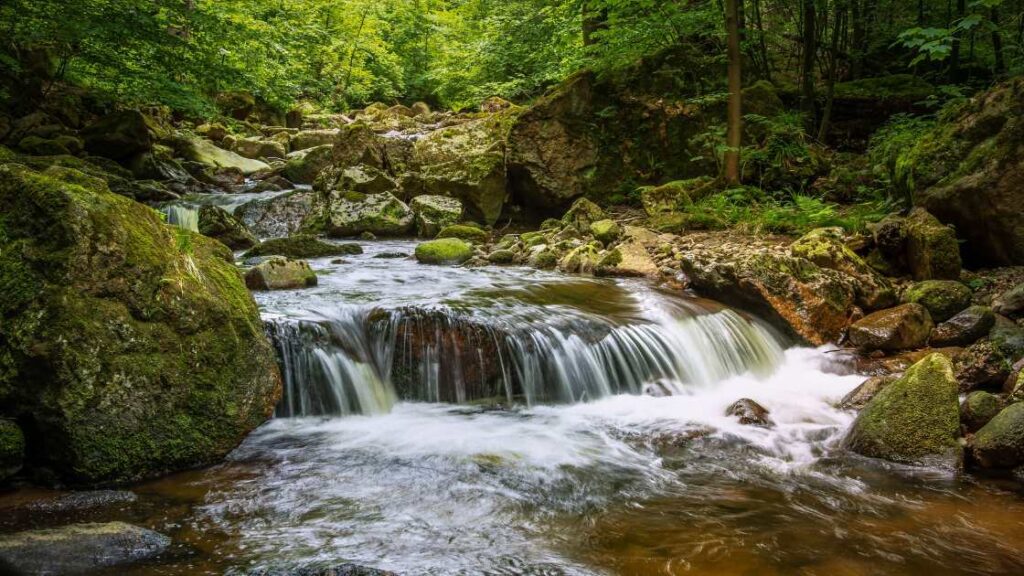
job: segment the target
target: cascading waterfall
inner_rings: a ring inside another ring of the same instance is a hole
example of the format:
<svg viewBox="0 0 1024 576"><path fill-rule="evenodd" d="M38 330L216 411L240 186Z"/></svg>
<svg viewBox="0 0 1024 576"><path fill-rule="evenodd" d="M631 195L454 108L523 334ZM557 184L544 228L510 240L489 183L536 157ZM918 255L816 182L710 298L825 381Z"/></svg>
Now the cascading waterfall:
<svg viewBox="0 0 1024 576"><path fill-rule="evenodd" d="M534 404L589 401L615 394L673 394L694 386L705 386L742 373L768 374L783 360L783 350L769 330L729 309L665 315L655 321L612 322L602 318L576 314L554 314L545 318L481 318L469 313L448 309L404 309L344 308L311 319L269 319L267 328L278 350L285 382L285 393L278 416L365 414L387 412L397 399L459 403L482 401Z"/></svg>
<svg viewBox="0 0 1024 576"><path fill-rule="evenodd" d="M189 231L198 232L199 220L199 210L196 206L177 204L174 204L164 207L164 214L166 215L167 223Z"/></svg>

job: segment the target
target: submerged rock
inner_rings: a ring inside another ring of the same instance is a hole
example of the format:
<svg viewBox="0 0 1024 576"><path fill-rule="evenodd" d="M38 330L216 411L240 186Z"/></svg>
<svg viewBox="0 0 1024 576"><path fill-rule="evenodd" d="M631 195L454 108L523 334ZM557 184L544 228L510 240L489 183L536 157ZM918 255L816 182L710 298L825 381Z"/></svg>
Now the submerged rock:
<svg viewBox="0 0 1024 576"><path fill-rule="evenodd" d="M942 354L931 354L909 368L903 376L880 391L861 411L844 441L846 448L863 455L905 464L931 466L955 470L961 468L962 452L959 442L959 411L956 382L950 361Z"/></svg>
<svg viewBox="0 0 1024 576"><path fill-rule="evenodd" d="M910 303L873 313L851 325L849 329L849 338L851 343L860 349L869 351L878 350L894 351L921 348L927 343L929 335L934 325L928 312L922 305Z"/></svg>
<svg viewBox="0 0 1024 576"><path fill-rule="evenodd" d="M318 278L307 262L300 260L292 260L282 257L271 257L248 270L245 275L245 282L247 287L252 290L289 290L317 286Z"/></svg>
<svg viewBox="0 0 1024 576"><path fill-rule="evenodd" d="M473 257L473 250L470 244L460 239L454 238L448 238L424 242L418 245L415 250L415 257L420 263L429 264L461 264Z"/></svg>
<svg viewBox="0 0 1024 576"><path fill-rule="evenodd" d="M245 253L242 257L247 258L258 256L281 256L293 259L303 259L333 256L363 254L362 248L356 244L331 244L321 241L310 235L298 235L283 238L268 240L261 243Z"/></svg>
<svg viewBox="0 0 1024 576"><path fill-rule="evenodd" d="M740 424L769 428L775 425L769 415L771 413L765 408L756 402L748 398L744 398L737 401L728 407L726 411L726 415L738 418Z"/></svg>
<svg viewBox="0 0 1024 576"><path fill-rule="evenodd" d="M27 507L30 511L48 513L63 513L134 504L138 499L137 495L127 490L93 490L66 493L56 497L32 502Z"/></svg>
<svg viewBox="0 0 1024 576"><path fill-rule="evenodd" d="M256 244L257 240L242 222L218 206L203 206L199 211L199 219L198 226L199 232L205 236L218 240L232 250L241 250L249 248Z"/></svg>
<svg viewBox="0 0 1024 576"><path fill-rule="evenodd" d="M157 556L170 546L172 539L156 532L121 522L112 522L104 524L78 524L57 528L43 529L0 535L0 567L8 567L16 574L86 574L102 569L148 559Z"/></svg>
<svg viewBox="0 0 1024 576"><path fill-rule="evenodd" d="M52 169L42 174L14 164L0 166L0 232L0 308L3 312L0 399L6 415L31 417L34 427L27 431L33 463L50 468L68 483L125 482L216 462L270 415L281 391L278 370L255 303L232 262L231 252L215 240L164 224L156 211L110 192L103 181L69 169Z"/></svg>
<svg viewBox="0 0 1024 576"><path fill-rule="evenodd" d="M972 293L969 287L959 282L948 280L929 280L916 283L907 288L901 300L906 303L917 303L927 308L934 322L942 322L951 318L971 305Z"/></svg>
<svg viewBox="0 0 1024 576"><path fill-rule="evenodd" d="M972 453L975 460L982 468L1014 468L1024 463L1024 402L1018 402L1011 405L1001 411L975 434L971 446Z"/></svg>

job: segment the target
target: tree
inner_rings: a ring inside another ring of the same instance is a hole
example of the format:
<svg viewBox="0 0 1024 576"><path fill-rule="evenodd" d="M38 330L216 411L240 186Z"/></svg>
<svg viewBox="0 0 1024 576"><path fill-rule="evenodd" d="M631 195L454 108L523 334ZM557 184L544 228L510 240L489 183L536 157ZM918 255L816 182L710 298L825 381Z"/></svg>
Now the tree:
<svg viewBox="0 0 1024 576"><path fill-rule="evenodd" d="M727 40L727 57L728 65L727 72L729 93L727 119L727 130L725 160L725 179L728 184L735 185L740 183L740 152L742 141L742 57L740 45L740 37L738 4L740 0L726 0L725 5L726 12L725 17Z"/></svg>

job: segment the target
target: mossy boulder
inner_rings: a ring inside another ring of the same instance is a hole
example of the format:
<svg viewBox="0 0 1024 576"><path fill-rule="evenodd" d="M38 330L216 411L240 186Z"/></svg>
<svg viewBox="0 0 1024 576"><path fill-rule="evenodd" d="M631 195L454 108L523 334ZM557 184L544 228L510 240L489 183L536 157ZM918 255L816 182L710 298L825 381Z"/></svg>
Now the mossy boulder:
<svg viewBox="0 0 1024 576"><path fill-rule="evenodd" d="M19 150L27 154L39 156L64 155L72 154L66 146L61 142L55 139L42 138L38 136L27 136L19 141L17 146Z"/></svg>
<svg viewBox="0 0 1024 576"><path fill-rule="evenodd" d="M870 266L858 255L846 245L841 228L819 228L809 232L790 245L790 251L794 256L806 259L821 267L831 269L846 274L855 280L854 286L858 305L867 310L876 310L896 304L896 295L889 281Z"/></svg>
<svg viewBox="0 0 1024 576"><path fill-rule="evenodd" d="M568 273L591 273L596 269L601 258L600 253L597 248L588 244L575 248L570 251L559 261L558 266L559 270Z"/></svg>
<svg viewBox="0 0 1024 576"><path fill-rule="evenodd" d="M607 215L602 208L593 202L585 198L581 198L574 202L570 208L563 216L561 220L563 226L569 226L581 233L588 233L591 225L596 222L607 219Z"/></svg>
<svg viewBox="0 0 1024 576"><path fill-rule="evenodd" d="M300 151L316 147L328 145L332 146L341 131L337 129L318 129L316 130L302 130L295 134L291 139L291 149L294 151Z"/></svg>
<svg viewBox="0 0 1024 576"><path fill-rule="evenodd" d="M926 209L943 222L955 226L958 234L965 240L964 254L975 265L1004 265L1024 263L1024 211L1020 210L1024 167L1019 159L1024 155L1024 77L1018 77L968 99L944 112L935 127L917 140L914 146L903 152L897 160L894 181L911 196L914 204Z"/></svg>
<svg viewBox="0 0 1024 576"><path fill-rule="evenodd" d="M341 128L334 142L332 163L339 168L344 168L361 164L380 169L384 169L386 156L385 143L382 137L378 136L368 124L361 121L346 125Z"/></svg>
<svg viewBox="0 0 1024 576"><path fill-rule="evenodd" d="M961 423L965 431L972 433L980 429L995 417L1002 410L1002 403L997 396L986 391L976 391L969 393L960 406L960 415Z"/></svg>
<svg viewBox="0 0 1024 576"><path fill-rule="evenodd" d="M89 523L75 524L52 528L43 528L0 535L0 563L5 573L43 575L71 575L92 574L103 571L124 572L113 567L139 562L158 556L171 546L171 538L148 529L117 521L106 523Z"/></svg>
<svg viewBox="0 0 1024 576"><path fill-rule="evenodd" d="M485 231L472 226L462 225L452 225L444 228L438 233L437 238L458 238L471 243L483 243L488 240L489 234Z"/></svg>
<svg viewBox="0 0 1024 576"><path fill-rule="evenodd" d="M409 205L415 216L417 236L431 238L436 237L442 228L456 224L461 218L463 214L463 205L458 199L444 196L421 195L412 199Z"/></svg>
<svg viewBox="0 0 1024 576"><path fill-rule="evenodd" d="M859 349L869 351L879 350L894 351L920 348L926 345L930 333L934 325L926 308L918 304L910 303L873 313L852 324L849 329L849 341Z"/></svg>
<svg viewBox="0 0 1024 576"><path fill-rule="evenodd" d="M517 112L510 109L431 132L414 143L409 169L417 174L417 178L408 180L410 187L406 192L412 195L443 195L455 197L463 202L467 216L491 226L496 223L508 198L505 150L508 132Z"/></svg>
<svg viewBox="0 0 1024 576"><path fill-rule="evenodd" d="M845 447L862 455L910 465L922 465L957 470L962 466L962 450L959 443L959 411L956 380L949 360L943 354L931 354L909 368L902 377L882 389L860 412L844 441Z"/></svg>
<svg viewBox="0 0 1024 576"><path fill-rule="evenodd" d="M138 111L128 110L110 114L101 118L84 129L81 134L85 148L89 153L117 160L129 158L139 153L150 150L155 142L166 136L166 132L151 118Z"/></svg>
<svg viewBox="0 0 1024 576"><path fill-rule="evenodd" d="M322 226L318 213L313 212L318 198L316 193L304 190L298 190L268 199L255 199L235 209L235 216L239 218L252 233L262 238L282 237L298 233L310 216L315 216L313 226Z"/></svg>
<svg viewBox="0 0 1024 576"><path fill-rule="evenodd" d="M1008 290L998 295L993 301L993 308L995 312L1007 316L1013 317L1024 314L1024 283L1020 283Z"/></svg>
<svg viewBox="0 0 1024 576"><path fill-rule="evenodd" d="M473 257L473 248L469 243L457 238L446 238L424 242L418 245L415 250L415 258L421 263L425 264L444 265L461 264Z"/></svg>
<svg viewBox="0 0 1024 576"><path fill-rule="evenodd" d="M590 234L597 240L601 242L607 246L617 241L623 235L623 230L621 226L613 220L609 219L604 219L591 224L589 230Z"/></svg>
<svg viewBox="0 0 1024 576"><path fill-rule="evenodd" d="M956 355L954 362L956 376L960 386L961 391L965 392L984 387L995 388L1003 384L1006 379L1010 374L1012 363L1004 354L991 340L986 338L972 344Z"/></svg>
<svg viewBox="0 0 1024 576"><path fill-rule="evenodd" d="M945 279L954 280L959 279L962 265L959 248L955 233L951 228L942 224L928 212L916 207L905 220L907 245L906 259L909 270L915 280Z"/></svg>
<svg viewBox="0 0 1024 576"><path fill-rule="evenodd" d="M244 258L275 255L293 259L303 259L335 256L363 254L362 248L356 244L332 244L321 241L310 235L298 235L290 237L266 240L245 253Z"/></svg>
<svg viewBox="0 0 1024 576"><path fill-rule="evenodd" d="M254 138L244 138L236 141L232 147L233 151L246 158L258 160L266 158L271 158L284 159L288 152L287 146L279 141L274 140Z"/></svg>
<svg viewBox="0 0 1024 576"><path fill-rule="evenodd" d="M22 467L25 454L25 441L23 433L15 422L0 418L0 483L19 471Z"/></svg>
<svg viewBox="0 0 1024 576"><path fill-rule="evenodd" d="M286 158L286 165L281 174L292 182L299 184L313 184L320 173L326 168L331 165L333 153L333 147L328 144L290 153Z"/></svg>
<svg viewBox="0 0 1024 576"><path fill-rule="evenodd" d="M216 239L233 250L241 250L249 248L256 244L257 240L241 221L220 207L214 206L204 206L199 210L198 231L205 236Z"/></svg>
<svg viewBox="0 0 1024 576"><path fill-rule="evenodd" d="M110 192L104 181L70 169L50 169L44 174L15 164L0 166L0 280L0 401L6 415L18 417L32 450L32 464L51 468L66 482L78 484L125 482L216 462L271 414L281 391L279 373L256 306L223 243L164 224L156 211Z"/></svg>
<svg viewBox="0 0 1024 576"><path fill-rule="evenodd" d="M257 291L280 290L290 290L317 286L318 278L307 262L300 260L293 260L283 257L274 256L258 264L246 272L245 277L246 286L251 290Z"/></svg>
<svg viewBox="0 0 1024 576"><path fill-rule="evenodd" d="M323 231L334 237L352 237L368 231L377 236L400 236L411 232L414 220L413 213L407 205L389 192L374 194L364 194L348 191L336 190L321 196L318 209L322 215Z"/></svg>
<svg viewBox="0 0 1024 576"><path fill-rule="evenodd" d="M934 347L962 346L970 344L985 336L991 330L995 323L995 315L990 307L977 305L963 310L951 318L939 324L933 329L929 343Z"/></svg>
<svg viewBox="0 0 1024 576"><path fill-rule="evenodd" d="M495 264L510 264L515 260L516 254L514 251L507 249L497 249L490 253L487 257L488 262Z"/></svg>
<svg viewBox="0 0 1024 576"><path fill-rule="evenodd" d="M972 291L964 284L957 281L945 280L928 280L913 284L906 289L901 299L905 303L911 302L920 304L928 310L933 320L937 322L942 322L951 318L968 307L972 299Z"/></svg>
<svg viewBox="0 0 1024 576"><path fill-rule="evenodd" d="M345 167L333 165L326 168L318 175L314 183L314 189L323 192L329 192L337 190L367 195L399 192L399 184L385 171L370 165L361 164Z"/></svg>
<svg viewBox="0 0 1024 576"><path fill-rule="evenodd" d="M259 160L246 158L234 152L220 148L208 140L183 136L175 139L173 143L175 149L179 155L189 161L196 162L205 166L215 168L239 169L245 176L269 169L269 165Z"/></svg>
<svg viewBox="0 0 1024 576"><path fill-rule="evenodd" d="M838 407L845 410L860 410L878 394L882 389L896 381L899 377L896 375L878 375L870 377L849 393L839 402Z"/></svg>
<svg viewBox="0 0 1024 576"><path fill-rule="evenodd" d="M976 462L983 468L1013 468L1024 464L1024 402L1019 402L1010 405L1002 410L975 434L971 447L972 454Z"/></svg>

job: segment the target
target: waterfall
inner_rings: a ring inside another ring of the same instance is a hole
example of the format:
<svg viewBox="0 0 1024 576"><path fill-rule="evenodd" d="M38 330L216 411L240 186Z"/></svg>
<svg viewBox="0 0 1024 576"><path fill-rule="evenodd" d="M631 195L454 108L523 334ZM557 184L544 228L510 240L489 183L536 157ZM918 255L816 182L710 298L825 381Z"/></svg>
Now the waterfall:
<svg viewBox="0 0 1024 576"><path fill-rule="evenodd" d="M535 404L584 402L616 394L675 394L688 387L707 386L738 374L768 375L783 359L783 349L768 329L730 309L669 314L655 320L616 322L595 316L558 314L543 318L521 318L512 313L501 317L478 317L471 312L441 308L342 308L304 319L276 318L268 320L268 332L278 352L286 390L277 414L281 416L368 414L386 412L398 400L459 403L486 402Z"/></svg>
<svg viewBox="0 0 1024 576"><path fill-rule="evenodd" d="M175 204L164 207L164 214L166 215L167 223L192 232L198 232L199 220L199 209L194 206L188 205Z"/></svg>

